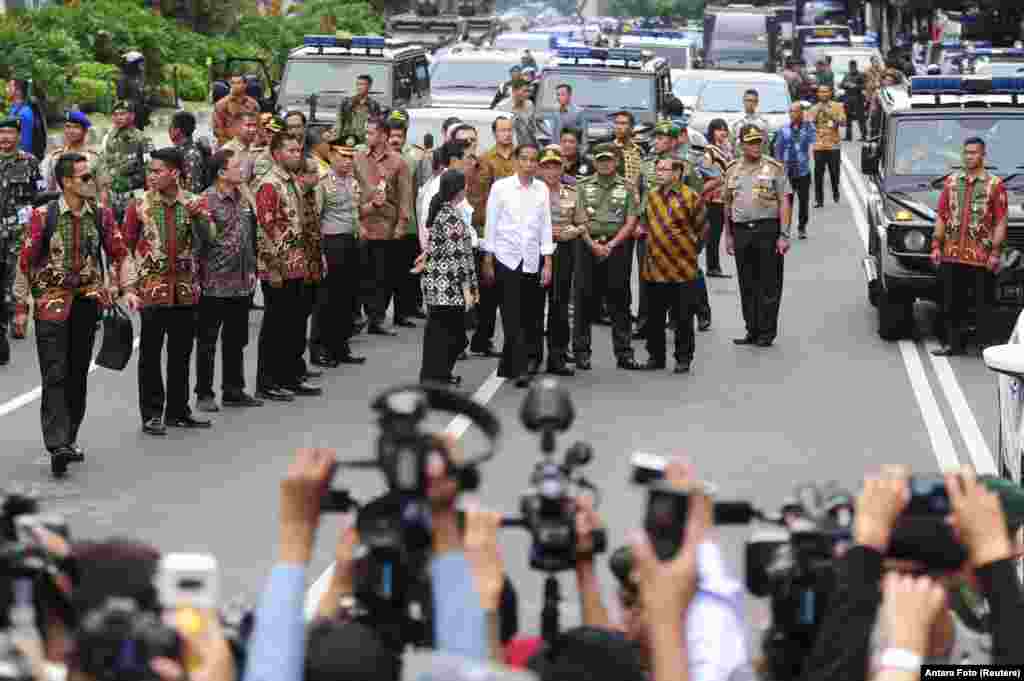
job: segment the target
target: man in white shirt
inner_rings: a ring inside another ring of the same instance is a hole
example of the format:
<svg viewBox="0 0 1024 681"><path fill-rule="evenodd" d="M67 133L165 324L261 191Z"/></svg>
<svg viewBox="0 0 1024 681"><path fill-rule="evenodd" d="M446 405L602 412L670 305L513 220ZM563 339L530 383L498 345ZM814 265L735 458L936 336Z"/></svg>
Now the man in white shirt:
<svg viewBox="0 0 1024 681"><path fill-rule="evenodd" d="M430 202L439 190L441 177L447 170L457 170L464 173L469 160L466 155L469 149L465 142L455 141L448 141L442 148L441 158L444 170L433 178L420 190L417 202L418 232L421 252L425 254L429 246L429 227L426 223L429 212ZM473 209L465 198L460 205L467 227L472 227L472 217ZM474 230L471 235L476 247L476 234Z"/></svg>
<svg viewBox="0 0 1024 681"><path fill-rule="evenodd" d="M552 233L549 191L546 185L535 177L538 166L539 149L535 144L523 143L515 149L517 173L493 183L487 202L485 237L480 249L486 253L482 272L485 285L496 285L503 326L504 345L497 376L516 380L516 387L528 387L530 380L526 370L525 320L543 303L543 287L550 286L552 275L552 256L555 250Z"/></svg>

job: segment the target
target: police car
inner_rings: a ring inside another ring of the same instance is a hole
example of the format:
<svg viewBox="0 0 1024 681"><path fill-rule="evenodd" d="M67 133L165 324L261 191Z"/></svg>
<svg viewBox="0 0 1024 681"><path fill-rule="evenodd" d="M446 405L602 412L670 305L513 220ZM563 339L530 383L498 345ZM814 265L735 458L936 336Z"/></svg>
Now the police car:
<svg viewBox="0 0 1024 681"><path fill-rule="evenodd" d="M656 123L672 93L671 68L664 58L653 58L637 49L621 48L595 48L583 46L564 46L558 48L555 56L546 66L541 75L535 101L535 113L542 122L542 138L552 127L559 110L556 90L559 85L565 83L572 87L572 102L581 109L585 124L585 135L588 142L603 138L610 138L612 130L611 114L623 110L633 113L638 132L642 133L637 141L644 145L646 136Z"/></svg>
<svg viewBox="0 0 1024 681"><path fill-rule="evenodd" d="M305 113L311 125L326 125L335 122L341 100L356 93L356 79L362 75L369 75L373 81L369 96L386 109L422 107L430 105L430 76L425 48L387 40L380 36L347 36L340 33L336 35L306 35L302 46L290 51L284 70L277 100L278 107L282 112L296 110Z"/></svg>
<svg viewBox="0 0 1024 681"><path fill-rule="evenodd" d="M929 258L938 200L944 179L960 167L963 142L970 137L982 137L987 147L986 168L1003 179L1009 196L1008 236L993 305L979 317L979 335L985 338L1005 336L1024 302L1024 179L1024 148L1013 142L1024 136L1024 78L988 78L969 76L930 76L912 78L910 93L900 88L883 88L880 93L882 121L877 140L862 147L861 167L872 189L867 192L865 211L868 224L868 256L864 261L870 303L878 308L878 335L887 341L906 337L913 328L913 305L916 299L939 301L941 293L934 267Z"/></svg>
<svg viewBox="0 0 1024 681"><path fill-rule="evenodd" d="M686 33L678 31L665 31L639 30L619 38L619 47L639 49L650 52L655 56L665 58L672 69L693 69L698 55L697 45L687 37Z"/></svg>
<svg viewBox="0 0 1024 681"><path fill-rule="evenodd" d="M436 56L431 68L431 106L459 108L489 108L497 90L508 81L512 67L521 65L522 51L516 49L502 50L465 46L451 48L442 55ZM543 54L534 56L541 69L545 61Z"/></svg>

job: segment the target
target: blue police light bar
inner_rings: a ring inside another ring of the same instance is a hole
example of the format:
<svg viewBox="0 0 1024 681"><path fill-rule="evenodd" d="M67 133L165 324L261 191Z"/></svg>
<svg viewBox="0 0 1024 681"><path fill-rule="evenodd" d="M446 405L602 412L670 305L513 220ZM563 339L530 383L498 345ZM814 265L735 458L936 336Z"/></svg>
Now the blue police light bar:
<svg viewBox="0 0 1024 681"><path fill-rule="evenodd" d="M573 46L559 46L557 50L557 56L562 59L592 59L604 61L608 60L643 61L643 53L642 49L626 48L596 48Z"/></svg>
<svg viewBox="0 0 1024 681"><path fill-rule="evenodd" d="M605 59L605 52L603 49L600 54L596 55L594 50L588 47L570 47L560 46L557 51L558 57L564 59L593 59L597 58L601 59Z"/></svg>
<svg viewBox="0 0 1024 681"><path fill-rule="evenodd" d="M910 91L912 95L931 94L937 95L944 94L956 95L961 94L1006 94L1017 95L1024 94L1024 77L1007 77L985 78L954 76L917 76L912 78Z"/></svg>
<svg viewBox="0 0 1024 681"><path fill-rule="evenodd" d="M992 47L992 41L963 41L959 39L947 39L940 43L943 48L950 49L967 49L988 48Z"/></svg>
<svg viewBox="0 0 1024 681"><path fill-rule="evenodd" d="M340 38L336 35L305 35L303 41L303 45L307 47L325 48L326 47L350 47L356 49L379 49L383 50L386 46L386 38L379 36L353 36L349 38Z"/></svg>
<svg viewBox="0 0 1024 681"><path fill-rule="evenodd" d="M979 48L970 51L971 54L975 56L1024 56L1024 48Z"/></svg>
<svg viewBox="0 0 1024 681"><path fill-rule="evenodd" d="M635 61L643 61L643 52L641 49L631 48L613 48L607 50L608 59L612 60Z"/></svg>
<svg viewBox="0 0 1024 681"><path fill-rule="evenodd" d="M687 33L680 31L663 31L644 29L633 31L629 35L640 37L658 38L682 40L688 39Z"/></svg>

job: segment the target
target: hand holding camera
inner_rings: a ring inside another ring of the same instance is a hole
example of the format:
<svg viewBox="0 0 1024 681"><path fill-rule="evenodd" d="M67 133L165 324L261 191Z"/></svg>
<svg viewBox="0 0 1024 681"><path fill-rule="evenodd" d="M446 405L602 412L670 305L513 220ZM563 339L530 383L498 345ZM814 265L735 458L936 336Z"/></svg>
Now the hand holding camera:
<svg viewBox="0 0 1024 681"><path fill-rule="evenodd" d="M923 657L927 654L929 638L933 624L946 603L945 591L940 584L927 577L914 577L892 572L885 575L883 586L883 601L880 613L882 625L890 648L909 650Z"/></svg>
<svg viewBox="0 0 1024 681"><path fill-rule="evenodd" d="M313 448L302 448L296 451L296 456L280 486L280 560L285 563L305 565L311 559L315 532L319 523L321 501L337 465L335 451L331 449Z"/></svg>

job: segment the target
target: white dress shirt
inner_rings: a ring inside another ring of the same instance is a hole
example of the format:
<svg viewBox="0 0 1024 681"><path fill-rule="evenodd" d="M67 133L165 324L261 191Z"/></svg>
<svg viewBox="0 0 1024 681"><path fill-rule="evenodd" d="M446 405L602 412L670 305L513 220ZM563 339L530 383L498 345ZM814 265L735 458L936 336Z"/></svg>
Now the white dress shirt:
<svg viewBox="0 0 1024 681"><path fill-rule="evenodd" d="M730 679L755 678L750 665L746 634L743 585L728 574L719 546L710 540L698 545L698 589L687 614L686 631L690 678L694 681L726 681Z"/></svg>
<svg viewBox="0 0 1024 681"><path fill-rule="evenodd" d="M421 188L417 201L418 236L422 252L429 251L429 228L426 223L429 213L430 204L433 198L439 191L442 172L433 178ZM466 198L456 207L467 226L472 226L472 218L474 210ZM479 244L479 238L475 229L469 229L473 248L477 248Z"/></svg>
<svg viewBox="0 0 1024 681"><path fill-rule="evenodd" d="M529 186L524 187L517 173L509 177L500 179L493 184L488 198L484 240L481 245L481 249L491 254L505 267L515 271L522 263L523 273L534 274L540 270L540 257L554 254L555 247L553 242L549 191L545 183L535 178Z"/></svg>

